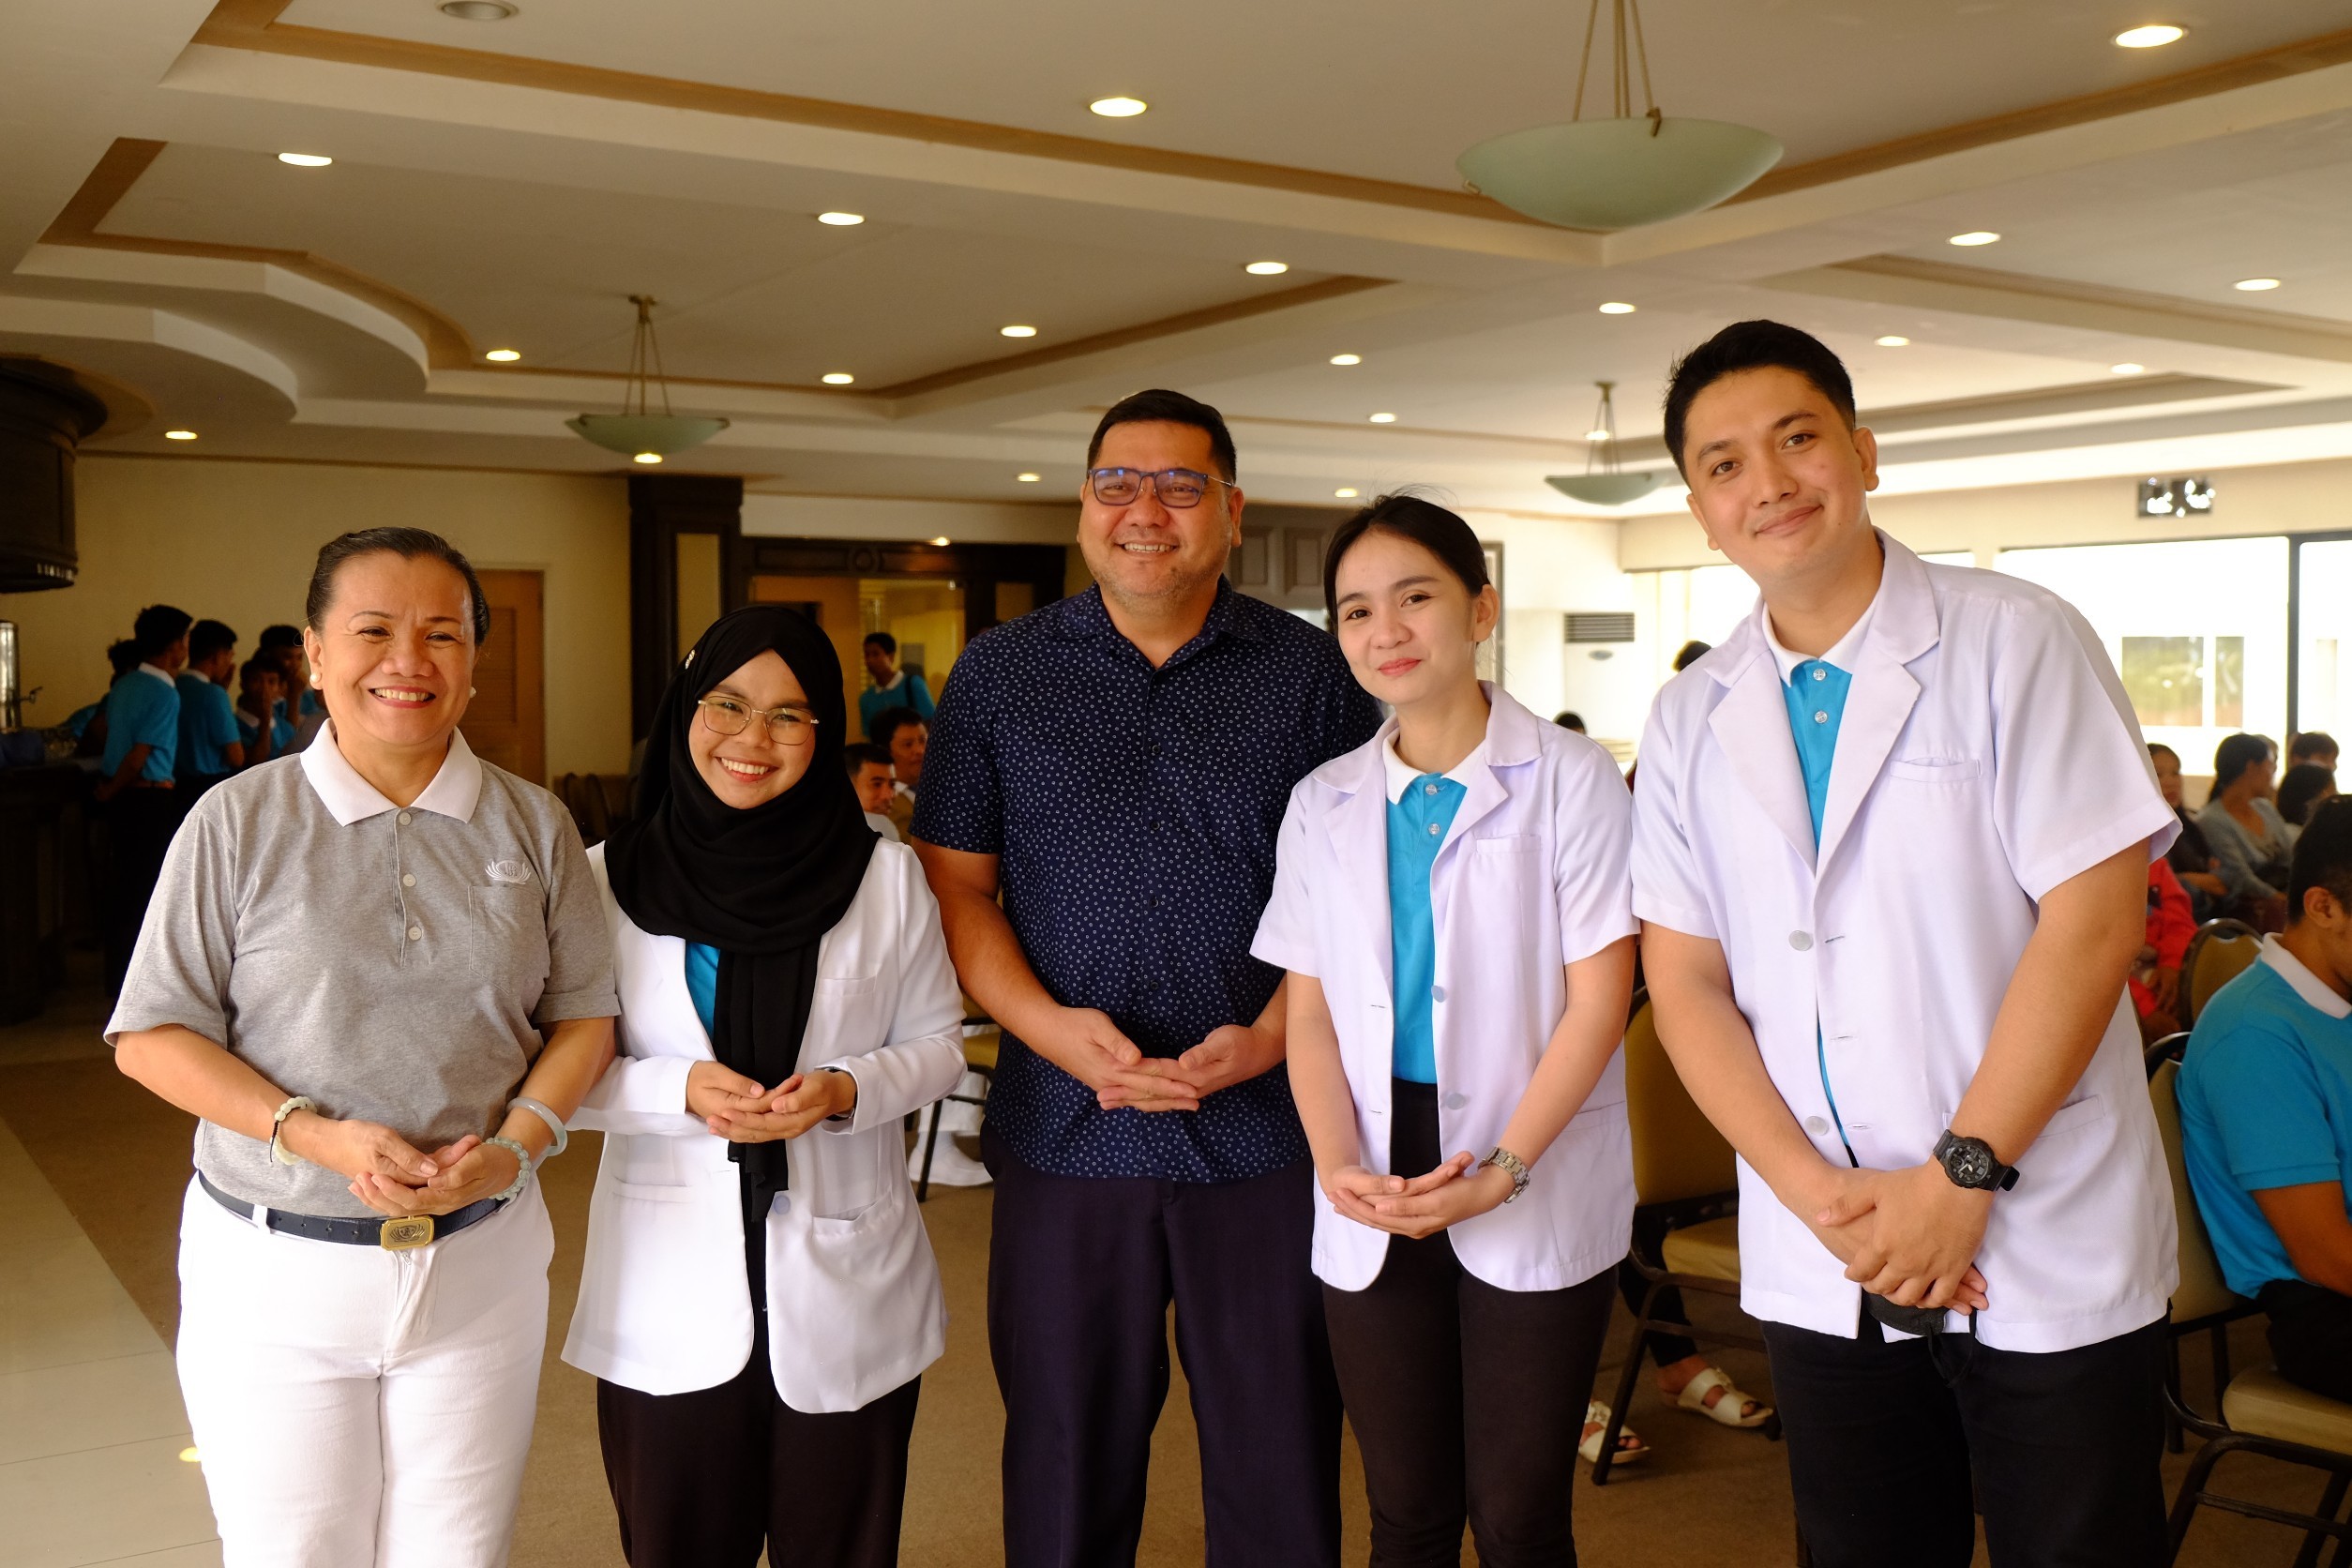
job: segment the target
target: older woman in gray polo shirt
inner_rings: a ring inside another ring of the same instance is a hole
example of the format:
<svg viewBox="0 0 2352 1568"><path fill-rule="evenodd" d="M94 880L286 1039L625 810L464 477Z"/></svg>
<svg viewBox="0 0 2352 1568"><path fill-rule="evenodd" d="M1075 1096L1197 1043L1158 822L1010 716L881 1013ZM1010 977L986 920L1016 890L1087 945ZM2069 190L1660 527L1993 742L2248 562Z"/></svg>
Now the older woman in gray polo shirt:
<svg viewBox="0 0 2352 1568"><path fill-rule="evenodd" d="M322 550L309 597L306 651L331 719L318 745L242 774L200 801L174 840L107 1034L123 1071L200 1119L182 1224L179 1371L229 1568L470 1568L505 1562L530 1437L547 1313L550 1227L531 1175L611 1057L616 1003L607 922L575 828L553 796L475 758L459 731L489 613L471 566L436 535L379 528L344 535Z"/></svg>

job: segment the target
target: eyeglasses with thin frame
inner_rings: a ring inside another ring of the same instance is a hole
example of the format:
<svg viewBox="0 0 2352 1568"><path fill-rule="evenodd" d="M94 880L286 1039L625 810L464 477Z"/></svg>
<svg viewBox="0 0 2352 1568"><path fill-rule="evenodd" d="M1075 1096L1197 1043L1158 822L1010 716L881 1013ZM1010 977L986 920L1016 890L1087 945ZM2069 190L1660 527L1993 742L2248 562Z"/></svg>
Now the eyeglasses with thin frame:
<svg viewBox="0 0 2352 1568"><path fill-rule="evenodd" d="M819 719L803 709L787 706L762 710L729 697L712 696L697 701L705 725L719 736L731 737L745 733L755 716L762 720L765 736L778 745L796 746L811 742Z"/></svg>
<svg viewBox="0 0 2352 1568"><path fill-rule="evenodd" d="M1139 499L1148 484L1160 504L1172 509L1189 509L1199 504L1212 484L1232 489L1230 481L1178 467L1155 472L1119 468L1090 469L1087 481L1093 499L1108 505L1127 505Z"/></svg>

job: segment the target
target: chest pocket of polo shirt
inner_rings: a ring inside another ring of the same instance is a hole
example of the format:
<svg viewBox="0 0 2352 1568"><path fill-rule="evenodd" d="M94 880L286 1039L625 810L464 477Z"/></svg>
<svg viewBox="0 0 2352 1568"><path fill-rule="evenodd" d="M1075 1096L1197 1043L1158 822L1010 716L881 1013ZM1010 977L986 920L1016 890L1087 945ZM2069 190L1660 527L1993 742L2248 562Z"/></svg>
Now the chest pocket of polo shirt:
<svg viewBox="0 0 2352 1568"><path fill-rule="evenodd" d="M479 883L470 889L474 964L481 973L527 1010L535 1004L543 989L550 966L544 896L536 877L524 883Z"/></svg>

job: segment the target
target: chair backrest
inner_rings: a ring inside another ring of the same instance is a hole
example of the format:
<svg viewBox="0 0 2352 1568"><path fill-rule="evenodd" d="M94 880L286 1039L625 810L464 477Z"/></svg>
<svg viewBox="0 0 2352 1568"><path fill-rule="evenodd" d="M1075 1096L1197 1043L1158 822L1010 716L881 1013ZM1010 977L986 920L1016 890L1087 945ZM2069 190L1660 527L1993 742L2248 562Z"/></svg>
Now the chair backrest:
<svg viewBox="0 0 2352 1568"><path fill-rule="evenodd" d="M1733 1191L1738 1185L1733 1150L1696 1107L1673 1067L1657 1034L1652 1005L1645 994L1638 999L1624 1037L1625 1076L1636 1200L1643 1205L1688 1200Z"/></svg>
<svg viewBox="0 0 2352 1568"><path fill-rule="evenodd" d="M2193 1022L2214 993L2254 963L2260 953L2261 934L2248 924L2232 919L2215 919L2199 927L2193 937L2183 963L2187 1022Z"/></svg>
<svg viewBox="0 0 2352 1568"><path fill-rule="evenodd" d="M2159 1065L2167 1062L2178 1063L2181 1060L2192 1033L2188 1031L2179 1031L2160 1037L2144 1048L2144 1063L2147 1073L2152 1078Z"/></svg>
<svg viewBox="0 0 2352 1568"><path fill-rule="evenodd" d="M2191 1321L2230 1309L2241 1300L2226 1285L2199 1211L2186 1171L2178 1093L2179 1062L2167 1060L2159 1063L2148 1080L2151 1102L2164 1151L2177 1216L2179 1282L2172 1296L2170 1317L2174 1322Z"/></svg>

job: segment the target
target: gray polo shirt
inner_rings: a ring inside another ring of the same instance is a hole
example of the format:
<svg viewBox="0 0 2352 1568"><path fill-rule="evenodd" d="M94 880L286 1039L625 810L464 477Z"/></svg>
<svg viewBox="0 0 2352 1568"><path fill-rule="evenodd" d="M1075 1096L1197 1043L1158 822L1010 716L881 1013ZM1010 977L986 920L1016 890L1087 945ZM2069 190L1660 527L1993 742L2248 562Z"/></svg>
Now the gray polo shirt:
<svg viewBox="0 0 2352 1568"><path fill-rule="evenodd" d="M540 1031L566 1018L616 1016L611 939L573 820L553 794L477 760L460 734L431 785L404 810L370 787L341 755L330 725L309 749L241 773L202 797L173 841L106 1037L178 1023L224 1047L290 1095L309 1094L328 1116L383 1123L428 1152L467 1134L491 1134L541 1048ZM316 1215L369 1217L343 1176L309 1164L278 1165L264 1143L202 1121L195 1138L195 1167L226 1193L275 1209Z"/></svg>

